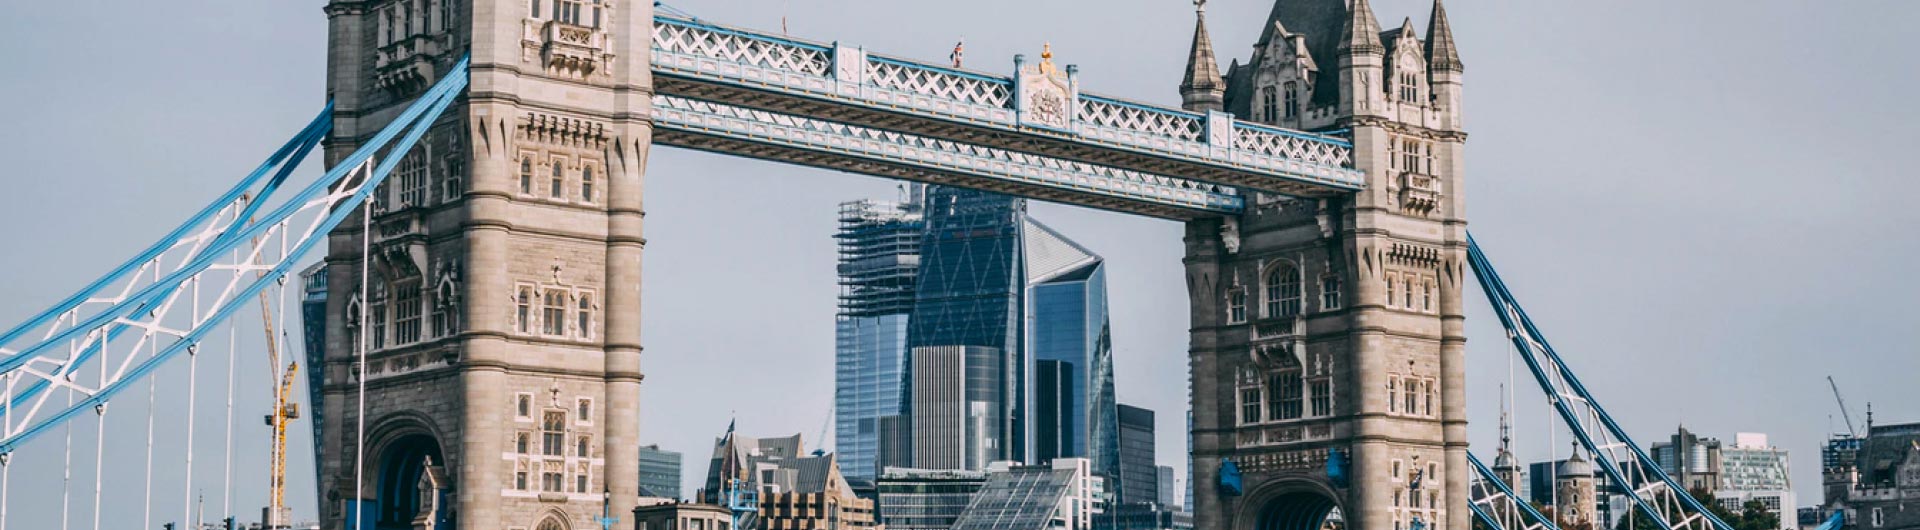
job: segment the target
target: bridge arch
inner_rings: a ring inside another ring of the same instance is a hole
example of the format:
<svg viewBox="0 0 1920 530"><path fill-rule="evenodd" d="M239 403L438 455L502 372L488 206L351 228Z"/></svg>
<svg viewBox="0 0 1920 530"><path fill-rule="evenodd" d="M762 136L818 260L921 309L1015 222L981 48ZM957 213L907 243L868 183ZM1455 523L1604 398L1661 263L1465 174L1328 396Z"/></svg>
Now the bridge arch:
<svg viewBox="0 0 1920 530"><path fill-rule="evenodd" d="M1261 486L1250 494L1241 506L1235 527L1239 530L1322 530L1330 520L1344 520L1339 494L1323 483L1305 478L1283 478Z"/></svg>
<svg viewBox="0 0 1920 530"><path fill-rule="evenodd" d="M364 478L373 498L366 500L374 510L374 527L378 530L413 528L413 522L424 504L430 503L419 490L419 481L431 468L449 469L440 440L444 439L428 418L415 413L398 413L381 419L368 431L367 474ZM450 508L443 499L440 505L443 514Z"/></svg>

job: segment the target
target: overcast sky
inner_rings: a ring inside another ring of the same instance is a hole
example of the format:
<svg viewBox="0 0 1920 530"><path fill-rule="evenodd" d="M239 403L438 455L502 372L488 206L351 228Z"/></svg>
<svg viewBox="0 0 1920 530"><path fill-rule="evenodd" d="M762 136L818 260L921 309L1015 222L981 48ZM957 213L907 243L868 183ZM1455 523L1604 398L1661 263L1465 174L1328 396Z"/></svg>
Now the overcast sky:
<svg viewBox="0 0 1920 530"><path fill-rule="evenodd" d="M1920 4L1904 0L1801 1L1765 0L1564 2L1457 0L1448 5L1467 70L1467 183L1473 231L1531 312L1606 406L1646 445L1680 425L1731 441L1735 432L1763 432L1792 453L1800 505L1819 503L1818 444L1839 422L1824 376L1836 377L1858 416L1871 401L1882 423L1920 421L1916 261L1914 148L1920 71L1907 36ZM326 23L318 1L0 2L0 143L8 171L0 212L0 323L23 319L117 263L226 187L308 120L322 105ZM689 487L731 414L747 434L816 436L828 420L832 389L835 204L851 199L893 196L894 182L661 147L653 156L648 178L642 439L687 453ZM969 68L1009 72L1013 53L1034 54L1051 41L1058 62L1079 64L1085 90L1173 105L1193 22L1190 3L1176 0L898 2L885 0L680 0L675 6L721 23L789 31L794 35L938 62L964 36ZM1186 322L1178 224L1038 203L1034 215L1108 258L1119 399L1158 411L1160 461L1183 469ZM1470 303L1470 410L1476 452L1490 453L1510 354L1496 323L1478 299ZM264 501L262 404L269 388L257 347L245 346L236 448L234 511L251 521ZM141 516L143 403L127 403L110 414L106 527L135 528ZM185 362L161 371L162 429L157 443L155 521L178 520L192 491L183 488ZM15 458L11 523L48 529L58 522L58 436ZM202 358L195 487L221 510L224 349ZM1215 0L1208 9L1222 63L1248 57L1270 3ZM1519 450L1529 461L1565 453L1566 434L1551 435L1537 385L1518 380ZM293 453L291 501L302 520L313 516L310 455ZM75 456L74 524L90 524L91 454ZM1383 26L1410 16L1424 32L1428 2L1374 0ZM91 426L75 429L76 447L90 448ZM242 323L240 341L258 343L252 323ZM293 435L304 450L305 423Z"/></svg>

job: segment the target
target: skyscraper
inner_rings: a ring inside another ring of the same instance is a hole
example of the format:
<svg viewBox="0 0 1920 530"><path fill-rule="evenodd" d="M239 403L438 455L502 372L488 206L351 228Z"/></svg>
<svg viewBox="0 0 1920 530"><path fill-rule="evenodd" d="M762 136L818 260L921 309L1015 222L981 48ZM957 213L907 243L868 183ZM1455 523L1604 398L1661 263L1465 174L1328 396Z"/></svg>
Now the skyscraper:
<svg viewBox="0 0 1920 530"><path fill-rule="evenodd" d="M871 480L876 476L882 418L903 414L901 407L905 383L903 379L908 323L915 299L923 225L919 202L919 185L914 185L900 203L861 201L840 204L839 216L840 228L835 237L839 251L839 307L836 319L836 344L835 441L845 475L850 478Z"/></svg>
<svg viewBox="0 0 1920 530"><path fill-rule="evenodd" d="M657 445L649 445L640 447L639 456L639 481L642 497L657 497L671 499L681 499L682 469L682 454L678 452L663 450Z"/></svg>
<svg viewBox="0 0 1920 530"><path fill-rule="evenodd" d="M1027 295L1026 308L1028 358L1032 361L1031 375L1032 461L1038 463L1064 457L1089 458L1094 473L1112 477L1120 463L1113 370L1104 264L1104 259L1043 224L1027 217L1022 226Z"/></svg>
<svg viewBox="0 0 1920 530"><path fill-rule="evenodd" d="M1155 463L1154 412L1147 409L1120 404L1118 408L1119 430L1119 456L1117 494L1119 504L1125 505L1157 502L1158 474Z"/></svg>
<svg viewBox="0 0 1920 530"><path fill-rule="evenodd" d="M915 362L921 351L965 352L953 360L954 354L938 355L945 361L963 361L967 369L947 375L963 374L968 379L959 386L979 392L965 392L968 439L985 459L964 459L982 467L988 461L1024 457L1024 402L1025 364L1021 357L1022 274L1021 222L1025 209L1025 200L990 193L947 187L929 187L924 205L926 230L922 238L917 289L906 340L910 355L905 381L935 381L916 372ZM949 454L915 449L914 467L944 469L951 458L938 463L919 461L919 454ZM903 408L917 413L922 408L912 403L922 391L908 391ZM915 417L912 423L918 431L923 419ZM916 440L925 439L925 433L915 433Z"/></svg>

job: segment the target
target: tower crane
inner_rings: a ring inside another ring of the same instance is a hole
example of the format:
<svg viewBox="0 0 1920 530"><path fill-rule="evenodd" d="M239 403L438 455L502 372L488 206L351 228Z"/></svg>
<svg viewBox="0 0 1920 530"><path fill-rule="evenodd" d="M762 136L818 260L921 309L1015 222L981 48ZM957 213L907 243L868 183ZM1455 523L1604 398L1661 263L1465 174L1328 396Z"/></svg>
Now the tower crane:
<svg viewBox="0 0 1920 530"><path fill-rule="evenodd" d="M1833 377L1830 374L1827 379L1831 387L1842 416L1849 429L1849 437L1859 437L1858 433L1854 426L1840 391Z"/></svg>
<svg viewBox="0 0 1920 530"><path fill-rule="evenodd" d="M269 473L269 504L263 511L262 526L269 530L290 528L291 514L285 503L286 431L290 421L299 417L298 403L291 403L293 378L297 370L297 362L289 362L275 385L275 396L273 408L264 418L266 425L270 426L272 431ZM270 368L280 366L281 356L273 313L270 308L270 299L266 289L259 292L259 304L268 353ZM256 247L261 243L256 236L254 243ZM278 280L282 285L286 281L284 276ZM243 200L250 200L249 196L243 195Z"/></svg>

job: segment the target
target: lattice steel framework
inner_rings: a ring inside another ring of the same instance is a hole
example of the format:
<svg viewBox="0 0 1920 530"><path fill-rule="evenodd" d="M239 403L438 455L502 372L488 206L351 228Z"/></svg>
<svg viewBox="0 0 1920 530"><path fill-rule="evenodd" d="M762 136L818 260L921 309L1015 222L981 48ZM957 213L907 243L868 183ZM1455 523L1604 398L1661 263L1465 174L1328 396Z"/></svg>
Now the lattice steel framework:
<svg viewBox="0 0 1920 530"><path fill-rule="evenodd" d="M1534 508L1528 500L1520 497L1505 483L1476 457L1469 453L1468 461L1476 473L1471 481L1469 496L1469 507L1476 519L1487 525L1493 530L1559 530L1558 526Z"/></svg>
<svg viewBox="0 0 1920 530"><path fill-rule="evenodd" d="M1468 258L1472 269L1518 353L1560 417L1572 432L1582 448L1594 457L1594 461L1613 482L1622 486L1625 495L1641 513L1664 529L1709 530L1731 530L1730 526L1709 511L1661 468L1611 417L1547 341L1515 299L1474 240L1469 236Z"/></svg>
<svg viewBox="0 0 1920 530"><path fill-rule="evenodd" d="M376 153L406 153L465 88L467 63L464 59L382 131L316 181L288 195L278 193L294 168L331 129L331 106L250 175L146 250L52 307L0 336L0 378L4 378L4 410L0 410L0 454L10 454L23 444L88 409L101 413L114 395L181 353L194 354L203 337L269 287L285 282L295 261L319 243L379 186L403 157L389 156L374 165ZM51 400L61 389L74 400L56 404Z"/></svg>
<svg viewBox="0 0 1920 530"><path fill-rule="evenodd" d="M844 45L816 43L664 15L655 18L651 60L658 94L829 121L849 126L908 133L919 141L941 140L1153 175L1177 175L1187 179L1291 195L1317 197L1349 193L1365 187L1365 174L1353 168L1352 144L1345 139L1251 124L1218 112L1201 114L1080 92L1075 68L1065 68L1072 98L1070 126L1060 129L1024 126L1020 110L1021 75L1007 77L877 55Z"/></svg>

